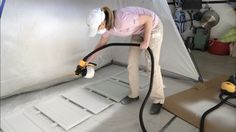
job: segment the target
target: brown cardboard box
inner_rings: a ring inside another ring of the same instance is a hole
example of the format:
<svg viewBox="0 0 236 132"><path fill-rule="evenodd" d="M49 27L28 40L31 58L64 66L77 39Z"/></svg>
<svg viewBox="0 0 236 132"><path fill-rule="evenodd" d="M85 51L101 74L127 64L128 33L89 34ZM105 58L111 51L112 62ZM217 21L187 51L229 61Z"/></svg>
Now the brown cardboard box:
<svg viewBox="0 0 236 132"><path fill-rule="evenodd" d="M220 101L218 96L220 91L220 87L222 82L228 79L228 76L223 75L203 83L199 83L192 87L192 88L174 95L167 97L165 102L164 104L164 108L186 121L195 126L199 128L201 116L204 112L219 103ZM236 109L232 107L227 105L223 105L218 109L209 114L206 118L205 123L205 132L236 132Z"/></svg>

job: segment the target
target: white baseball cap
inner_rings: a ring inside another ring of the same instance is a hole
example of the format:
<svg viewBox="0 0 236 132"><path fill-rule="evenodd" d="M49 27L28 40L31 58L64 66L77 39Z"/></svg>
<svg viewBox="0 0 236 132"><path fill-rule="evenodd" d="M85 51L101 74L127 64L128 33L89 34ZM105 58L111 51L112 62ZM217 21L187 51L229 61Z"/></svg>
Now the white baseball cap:
<svg viewBox="0 0 236 132"><path fill-rule="evenodd" d="M87 18L87 23L89 27L89 37L94 37L97 33L99 25L103 22L105 18L105 13L100 9L102 8L95 8L97 9L93 9L92 12L91 10Z"/></svg>

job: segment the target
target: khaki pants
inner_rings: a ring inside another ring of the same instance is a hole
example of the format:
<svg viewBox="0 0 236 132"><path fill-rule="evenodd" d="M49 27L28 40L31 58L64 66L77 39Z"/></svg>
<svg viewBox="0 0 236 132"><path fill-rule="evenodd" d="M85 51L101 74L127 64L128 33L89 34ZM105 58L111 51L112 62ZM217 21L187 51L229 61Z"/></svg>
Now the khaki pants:
<svg viewBox="0 0 236 132"><path fill-rule="evenodd" d="M154 74L152 91L150 96L153 101L153 103L159 103L163 104L164 102L164 97L163 82L161 73L161 69L159 64L160 52L163 36L163 26L161 22L157 27L153 29L150 41L150 45L149 46L151 49L153 53L154 57ZM129 81L131 92L129 95L129 97L134 98L138 96L139 96L139 61L140 55L142 50L138 47L130 47L129 50L128 67L127 67L129 75ZM131 39L131 42L135 43L139 43L143 41L143 39L142 35L133 35ZM146 63L147 68L150 72L151 63L150 56L147 50L145 51Z"/></svg>

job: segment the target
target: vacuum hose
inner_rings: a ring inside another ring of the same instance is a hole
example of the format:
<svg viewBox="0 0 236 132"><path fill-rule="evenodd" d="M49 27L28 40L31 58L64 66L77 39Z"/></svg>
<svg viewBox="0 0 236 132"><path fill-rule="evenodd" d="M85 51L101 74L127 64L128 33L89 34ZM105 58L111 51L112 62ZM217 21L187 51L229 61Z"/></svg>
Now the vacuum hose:
<svg viewBox="0 0 236 132"><path fill-rule="evenodd" d="M222 82L221 86L221 90L219 95L220 101L220 103L219 103L213 107L204 112L202 116L201 115L200 125L200 129L199 127L200 132L204 132L205 123L205 119L207 115L217 109L224 104L226 104L235 108L236 108L236 104L234 104L230 102L227 101L230 99L236 99L236 74L231 76L230 77L227 81ZM222 96L226 96L225 98Z"/></svg>
<svg viewBox="0 0 236 132"><path fill-rule="evenodd" d="M150 55L151 61L151 73L150 82L149 89L141 106L139 113L139 119L141 128L143 132L147 132L143 121L143 113L144 107L151 93L152 89L153 82L154 72L154 57L151 49L148 47L147 49ZM113 46L134 46L139 47L140 45L141 44L131 43L112 43L105 45L98 48L93 51L83 58L83 61L87 62L86 61L90 56L99 51L108 47Z"/></svg>
<svg viewBox="0 0 236 132"><path fill-rule="evenodd" d="M205 120L206 116L213 111L217 109L221 106L227 102L227 100L231 99L235 99L236 97L235 93L234 95L230 95L226 97L221 99L220 103L219 103L205 112L203 114L200 121L200 129L199 127L200 132L204 132ZM224 96L222 94L219 96Z"/></svg>

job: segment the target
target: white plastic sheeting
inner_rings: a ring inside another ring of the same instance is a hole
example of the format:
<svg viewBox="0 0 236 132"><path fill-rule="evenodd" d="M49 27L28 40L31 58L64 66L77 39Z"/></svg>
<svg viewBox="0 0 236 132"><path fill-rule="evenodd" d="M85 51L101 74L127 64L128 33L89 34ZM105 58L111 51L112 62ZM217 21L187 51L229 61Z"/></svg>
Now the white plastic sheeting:
<svg viewBox="0 0 236 132"><path fill-rule="evenodd" d="M87 111L90 108L85 107L89 100L89 107L93 107L97 109L101 106L101 99L89 97L92 92L85 93L80 91L87 89L83 89L90 85L102 83L104 79L108 79L112 77L116 74L123 72L126 68L115 65L111 65L98 71L95 77L91 80L85 79L80 79L47 89L17 96L7 99L1 100L1 119L8 119L14 117L18 113L22 113L27 116L25 120L30 120L34 122L34 126L36 125L41 128L44 132L66 132L52 120L50 120L37 110L32 107L40 103L47 103L56 97L60 95L64 95L66 93L74 93L74 95L70 95L70 98L79 98L79 106L84 107ZM147 89L140 89L140 100L128 106L123 105L119 103L116 103L104 110L97 114L92 116L87 120L70 129L68 132L141 132L141 129L139 125L138 114L141 105L143 101L142 100L146 94ZM154 116L149 114L148 111L151 105L152 101L147 101L146 107L144 114L145 125L148 132L158 132L174 115L164 110L162 110L159 116ZM164 77L163 79L166 87L165 92L166 97L177 93L190 88L194 83L190 81L180 80L169 78ZM172 123L167 129L171 128L170 132L174 132L176 130L183 132L196 132L196 128L195 128L187 123L182 121L183 123L179 124L178 122L174 124ZM30 124L21 125L23 121L17 117L13 120L9 121L20 121L20 123L11 122L11 128L16 128L20 132L37 132L30 130ZM4 132L8 132L2 124L5 124L5 120L1 121L1 127ZM84 96L88 100L83 100ZM95 93L97 97L98 96L103 97ZM74 99L70 100L71 102L75 101ZM82 101L85 105L81 105ZM61 113L62 115L67 113Z"/></svg>
<svg viewBox="0 0 236 132"><path fill-rule="evenodd" d="M88 37L86 19L87 13L93 8L103 5L107 2L106 0L94 2L95 1L73 0L7 0L4 7L1 22L1 97L3 97L26 91L42 88L74 78L73 74L77 64L83 57L93 50L98 40L98 37L92 39ZM111 61L111 55L107 52L103 52L104 54L99 56L97 60L98 66L103 66Z"/></svg>
<svg viewBox="0 0 236 132"><path fill-rule="evenodd" d="M140 6L153 10L159 16L163 23L164 27L164 36L161 51L161 55L160 64L162 69L168 71L182 75L193 79L198 80L199 75L190 56L178 31L173 20L167 1L163 0L158 0L146 1L142 0L136 1L132 1L126 0L123 4L118 7L122 7L131 5ZM114 60L122 63L126 63L127 61L128 52L128 48L124 48L116 49L118 48L113 49L113 53L112 51L113 58ZM141 64L144 65L146 64L142 55L141 62ZM128 39L124 40L121 41L131 42L129 41L131 40ZM114 41L120 41L118 40L123 38L121 38L118 39Z"/></svg>
<svg viewBox="0 0 236 132"><path fill-rule="evenodd" d="M167 2L164 0L135 0L137 1L123 0L66 0L7 0L3 12L1 20L1 97L5 97L14 94L46 87L50 85L74 78L73 74L76 66L81 58L92 51L98 40L99 36L95 38L89 38L87 33L86 16L89 11L94 8L106 5L114 9L124 7L129 5L136 6L141 6L155 11L160 17L164 25L164 39L161 54L161 58L160 62L163 69L183 75L194 79L198 79L198 74L175 26ZM108 49L104 51L102 55L99 56L96 62L99 66L103 66L111 61L112 57L115 61L126 62L127 56L122 48L113 49L111 54ZM115 38L109 42L127 42L128 39L120 38Z"/></svg>

